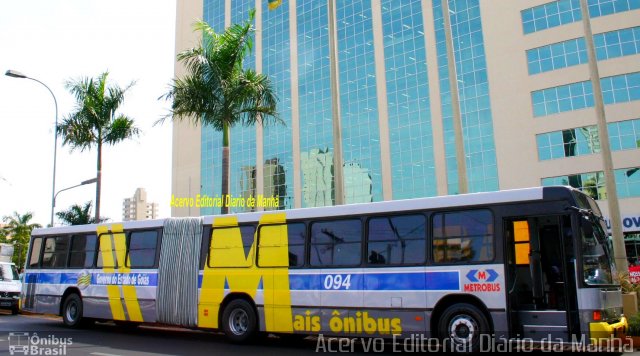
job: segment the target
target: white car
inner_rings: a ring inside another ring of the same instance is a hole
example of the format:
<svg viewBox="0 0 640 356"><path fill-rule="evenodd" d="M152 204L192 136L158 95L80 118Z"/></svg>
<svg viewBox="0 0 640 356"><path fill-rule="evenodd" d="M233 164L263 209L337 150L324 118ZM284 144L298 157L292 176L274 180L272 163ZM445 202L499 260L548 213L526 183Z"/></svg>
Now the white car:
<svg viewBox="0 0 640 356"><path fill-rule="evenodd" d="M21 282L15 264L8 262L0 262L0 309L10 309L13 314L17 314L19 310L19 301L21 289Z"/></svg>

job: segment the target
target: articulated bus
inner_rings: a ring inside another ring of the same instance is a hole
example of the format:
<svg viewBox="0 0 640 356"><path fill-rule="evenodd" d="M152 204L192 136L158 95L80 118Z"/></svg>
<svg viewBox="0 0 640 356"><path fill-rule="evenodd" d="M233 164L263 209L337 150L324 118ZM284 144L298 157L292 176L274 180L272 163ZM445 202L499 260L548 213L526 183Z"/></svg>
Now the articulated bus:
<svg viewBox="0 0 640 356"><path fill-rule="evenodd" d="M29 312L61 315L66 326L75 327L90 320L112 320L118 323L146 323L221 330L233 342L244 342L261 334L321 335L343 337L428 338L478 351L484 336L502 340L524 338L535 341L593 343L594 338L615 338L625 334L628 324L622 313L621 289L614 280L614 269L606 229L596 202L578 190L568 187L538 187L526 189L326 207L258 212L194 218L180 218L36 229L31 236L21 307Z"/></svg>

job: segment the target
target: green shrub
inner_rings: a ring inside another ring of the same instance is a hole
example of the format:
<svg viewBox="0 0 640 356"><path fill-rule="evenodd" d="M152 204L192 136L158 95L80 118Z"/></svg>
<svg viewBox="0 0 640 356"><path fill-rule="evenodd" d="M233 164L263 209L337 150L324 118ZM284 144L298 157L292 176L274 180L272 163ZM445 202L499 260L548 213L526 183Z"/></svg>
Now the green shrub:
<svg viewBox="0 0 640 356"><path fill-rule="evenodd" d="M628 318L629 330L627 335L632 336L640 336L640 312L639 314L633 315Z"/></svg>

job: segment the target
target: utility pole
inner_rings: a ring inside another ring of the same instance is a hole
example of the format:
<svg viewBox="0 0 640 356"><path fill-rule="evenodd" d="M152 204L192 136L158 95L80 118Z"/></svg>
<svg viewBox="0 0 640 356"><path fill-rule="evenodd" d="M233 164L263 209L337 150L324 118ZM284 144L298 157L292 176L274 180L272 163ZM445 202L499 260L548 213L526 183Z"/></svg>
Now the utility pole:
<svg viewBox="0 0 640 356"><path fill-rule="evenodd" d="M442 6L447 57L449 73L449 78L453 124L455 140L458 181L458 194L463 194L468 193L468 186L466 168L466 161L461 113L458 91L457 75L455 61L450 18L450 10L448 4L448 0L442 0Z"/></svg>
<svg viewBox="0 0 640 356"><path fill-rule="evenodd" d="M588 64L593 91L598 131L601 147L601 154L603 162L603 167L605 179L605 185L612 233L614 256L617 272L624 272L628 271L628 264L624 241L621 216L616 186L607 124L602 92L601 84L591 26L589 12L586 0L580 0L581 11L587 51L588 57Z"/></svg>

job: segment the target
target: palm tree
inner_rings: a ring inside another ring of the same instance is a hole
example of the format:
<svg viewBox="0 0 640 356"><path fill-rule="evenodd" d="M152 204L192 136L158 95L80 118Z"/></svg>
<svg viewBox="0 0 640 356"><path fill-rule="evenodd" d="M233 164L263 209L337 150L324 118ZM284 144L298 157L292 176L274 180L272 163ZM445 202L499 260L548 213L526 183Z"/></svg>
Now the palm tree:
<svg viewBox="0 0 640 356"><path fill-rule="evenodd" d="M22 263L26 255L28 243L33 229L43 227L37 223L31 223L30 221L33 217L33 212L28 212L24 214L19 214L18 212L14 212L12 216L3 216L3 222L7 225L3 228L6 235L11 237L10 241L14 244L14 248L17 253L14 253L14 262L18 266L22 266Z"/></svg>
<svg viewBox="0 0 640 356"><path fill-rule="evenodd" d="M81 151L97 146L97 163L96 204L95 219L100 220L100 205L102 158L102 144L114 145L123 140L135 137L139 134L139 129L135 127L133 119L121 114L117 114L117 110L123 102L125 92L134 84L133 82L123 89L116 85L107 87L106 83L108 72L104 72L96 78L84 78L68 81L65 86L76 98L76 110L63 119L62 123L58 127L58 133L63 139L63 145L70 144L72 152L75 148Z"/></svg>
<svg viewBox="0 0 640 356"><path fill-rule="evenodd" d="M84 207L77 204L72 205L69 209L62 211L56 213L58 219L62 220L64 224L71 225L79 225L99 223L108 220L108 218L101 218L98 220L91 216L92 201L84 203Z"/></svg>
<svg viewBox="0 0 640 356"><path fill-rule="evenodd" d="M252 24L255 11L251 11L249 19L245 23L232 25L219 35L206 22L200 21L195 24L195 31L202 31L202 38L198 46L179 53L176 58L185 66L187 74L183 77L173 79L168 93L162 97L166 100L173 100L169 116L176 120L190 120L194 125L209 126L223 133L221 194L224 199L229 193L230 174L229 170L230 162L229 138L230 128L238 124L251 127L257 123L262 125L267 120L280 122L276 110L277 97L271 82L268 77L253 70L243 68L243 59L252 49L251 35L254 31ZM221 208L222 215L228 213L228 207L223 204Z"/></svg>

